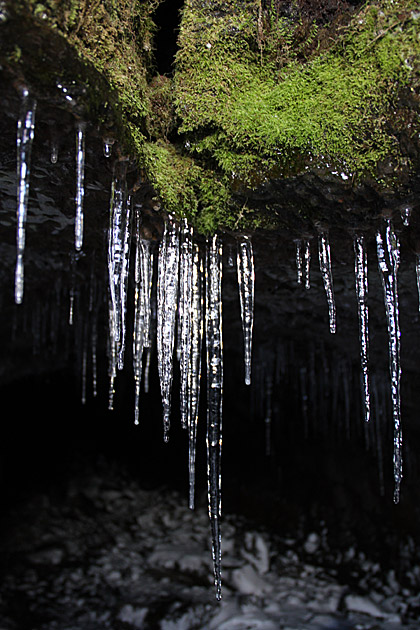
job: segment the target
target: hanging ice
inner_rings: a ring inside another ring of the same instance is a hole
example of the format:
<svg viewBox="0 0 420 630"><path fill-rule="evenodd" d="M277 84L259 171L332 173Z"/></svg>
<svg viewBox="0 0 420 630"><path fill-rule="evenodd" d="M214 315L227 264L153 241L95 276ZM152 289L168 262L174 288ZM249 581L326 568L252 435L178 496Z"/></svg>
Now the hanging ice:
<svg viewBox="0 0 420 630"><path fill-rule="evenodd" d="M207 453L208 501L212 540L212 551L216 592L216 599L221 600L221 537L220 528L221 506L221 462L222 428L223 376L222 310L221 291L222 269L222 246L215 235L207 247L206 272L206 342L207 364Z"/></svg>
<svg viewBox="0 0 420 630"><path fill-rule="evenodd" d="M178 346L180 369L180 409L181 425L184 429L188 427L188 381L190 365L191 341L191 328L192 318L191 314L192 300L193 246L192 237L194 232L185 219L181 229L180 250L179 293L179 314L178 323L179 341Z"/></svg>
<svg viewBox="0 0 420 630"><path fill-rule="evenodd" d="M318 241L319 255L319 262L328 304L329 312L329 317L330 333L336 333L336 314L331 265L331 261L330 248L328 236L325 232L320 232Z"/></svg>
<svg viewBox="0 0 420 630"><path fill-rule="evenodd" d="M83 213L84 191L85 152L85 123L79 122L76 131L76 197L75 238L75 248L78 252L82 249L83 241Z"/></svg>
<svg viewBox="0 0 420 630"><path fill-rule="evenodd" d="M203 298L202 294L203 280L203 264L200 258L199 249L195 244L193 253L192 276L191 323L191 343L188 374L188 411L187 415L189 439L189 505L190 509L194 509L195 499L195 476L196 442L201 376L201 357L203 326Z"/></svg>
<svg viewBox="0 0 420 630"><path fill-rule="evenodd" d="M158 366L163 408L163 421L164 441L168 442L169 436L171 401L171 392L173 373L173 357L175 334L175 326L177 303L179 267L179 232L175 223L170 219L165 225L164 234L160 246L158 264L158 301L157 324L157 342Z"/></svg>
<svg viewBox="0 0 420 630"><path fill-rule="evenodd" d="M354 239L355 265L355 278L356 292L358 307L360 348L361 363L364 395L364 412L365 420L368 422L370 418L370 392L368 367L369 345L368 314L367 298L368 294L367 257L365 247L364 237L361 235L356 235Z"/></svg>
<svg viewBox="0 0 420 630"><path fill-rule="evenodd" d="M110 211L110 220L108 234L108 264L109 286L109 360L110 390L109 409L113 408L113 395L117 364L120 370L122 367L125 342L125 330L127 283L128 278L130 222L130 201L127 197L125 175L127 165L123 162L116 162L114 176L111 190Z"/></svg>
<svg viewBox="0 0 420 630"><path fill-rule="evenodd" d="M247 236L243 236L238 244L237 261L238 282L241 310L241 315L244 343L245 381L246 386L251 384L252 341L254 310L254 282L255 278L254 269L254 262L252 244L250 240Z"/></svg>
<svg viewBox="0 0 420 630"><path fill-rule="evenodd" d="M135 424L139 424L139 400L142 371L142 361L144 349L150 345L150 318L151 314L150 301L152 283L153 263L153 255L151 252L151 242L140 237L140 213L138 207L136 210L136 238L135 277L134 331L133 338L133 364L135 383Z"/></svg>
<svg viewBox="0 0 420 630"><path fill-rule="evenodd" d="M401 218L403 222L403 225L407 227L409 226L412 210L412 209L409 205L401 210Z"/></svg>
<svg viewBox="0 0 420 630"><path fill-rule="evenodd" d="M302 285L303 273L302 249L302 241L301 239L297 239L294 241L296 245L296 259L297 279L297 283Z"/></svg>
<svg viewBox="0 0 420 630"><path fill-rule="evenodd" d="M103 153L106 158L110 157L112 153L112 149L114 141L112 138L104 138L103 141Z"/></svg>
<svg viewBox="0 0 420 630"><path fill-rule="evenodd" d="M418 254L417 253L416 266L416 270L417 288L418 292L419 308L419 313L420 311L420 255Z"/></svg>
<svg viewBox="0 0 420 630"><path fill-rule="evenodd" d="M15 300L16 304L21 304L23 298L24 284L24 265L23 261L25 246L25 234L28 204L29 194L29 183L31 156L35 127L36 100L30 97L28 91L24 89L23 96L17 127L17 232L16 236L17 246L17 254L15 274Z"/></svg>
<svg viewBox="0 0 420 630"><path fill-rule="evenodd" d="M399 241L388 218L384 239L380 231L376 234L377 253L380 273L383 286L387 322L389 346L389 365L391 381L392 404L394 427L394 450L393 459L395 488L394 489L394 502L398 504L402 477L402 440L400 394L401 367L400 360L400 338L397 275L400 260Z"/></svg>
<svg viewBox="0 0 420 630"><path fill-rule="evenodd" d="M309 290L310 288L310 263L311 259L310 246L310 242L309 240L305 240L304 262L305 282L305 289Z"/></svg>

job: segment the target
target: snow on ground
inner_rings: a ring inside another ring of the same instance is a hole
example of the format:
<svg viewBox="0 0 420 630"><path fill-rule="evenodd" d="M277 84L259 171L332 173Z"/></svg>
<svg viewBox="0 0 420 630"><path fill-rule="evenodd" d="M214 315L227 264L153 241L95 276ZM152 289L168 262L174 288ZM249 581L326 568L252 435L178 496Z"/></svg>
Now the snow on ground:
<svg viewBox="0 0 420 630"><path fill-rule="evenodd" d="M0 605L0 630L201 630L377 630L418 629L420 605L419 584L420 568L413 567L411 589L401 588L392 572L386 572L352 548L336 562L359 559L360 577L351 585L338 580L338 570L322 567L322 534L311 531L303 544L292 538L280 538L269 532L252 529L243 518L227 517L223 518L223 600L218 604L214 596L208 521L206 509L188 510L186 498L175 492L142 490L135 481L114 470L107 475L91 475L72 480L65 497L40 495L19 505L11 515L2 518Z"/></svg>

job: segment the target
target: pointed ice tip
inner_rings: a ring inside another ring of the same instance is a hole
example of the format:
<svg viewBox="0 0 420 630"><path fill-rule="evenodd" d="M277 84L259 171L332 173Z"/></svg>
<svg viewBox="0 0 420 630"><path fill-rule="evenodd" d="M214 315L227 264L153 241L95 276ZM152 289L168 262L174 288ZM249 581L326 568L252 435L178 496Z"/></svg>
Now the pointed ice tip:
<svg viewBox="0 0 420 630"><path fill-rule="evenodd" d="M221 601L222 597L221 586L222 585L218 584L216 586L216 599L217 601Z"/></svg>
<svg viewBox="0 0 420 630"><path fill-rule="evenodd" d="M250 384L251 386L251 377L249 376L245 376L245 384L249 386Z"/></svg>
<svg viewBox="0 0 420 630"><path fill-rule="evenodd" d="M400 497L400 491L399 487L394 489L394 495L393 500L395 505L397 505L399 503Z"/></svg>

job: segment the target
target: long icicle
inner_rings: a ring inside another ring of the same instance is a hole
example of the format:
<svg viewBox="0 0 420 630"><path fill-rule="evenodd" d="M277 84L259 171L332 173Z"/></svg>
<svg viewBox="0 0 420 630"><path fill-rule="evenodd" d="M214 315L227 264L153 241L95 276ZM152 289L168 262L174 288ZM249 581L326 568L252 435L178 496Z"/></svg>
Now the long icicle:
<svg viewBox="0 0 420 630"><path fill-rule="evenodd" d="M85 123L79 122L76 129L76 195L75 199L76 205L75 228L75 249L79 252L82 248L83 242L83 228L84 220L83 213L84 191L85 158Z"/></svg>
<svg viewBox="0 0 420 630"><path fill-rule="evenodd" d="M216 592L216 599L221 600L221 537L220 528L221 506L221 463L222 429L223 375L222 311L221 291L222 269L222 246L215 235L207 247L206 274L206 341L207 363L207 465L208 487L208 502L212 541L212 551Z"/></svg>
<svg viewBox="0 0 420 630"><path fill-rule="evenodd" d="M133 349L133 363L135 383L135 425L139 424L139 400L142 372L143 353L145 348L150 345L150 297L152 280L153 260L153 255L151 252L151 242L140 237L140 214L137 209L136 220L136 237L137 241L135 271L135 291Z"/></svg>
<svg viewBox="0 0 420 630"><path fill-rule="evenodd" d="M125 246L125 222L127 218L126 198L127 194L126 187L126 162L116 162L111 191L110 208L110 220L108 234L108 263L109 285L109 366L110 385L109 396L109 409L113 408L114 385L116 376L118 357L122 336L122 330L123 310L121 284L123 277Z"/></svg>
<svg viewBox="0 0 420 630"><path fill-rule="evenodd" d="M417 253L416 260L416 275L417 285L418 295L419 313L420 311L420 255L418 254Z"/></svg>
<svg viewBox="0 0 420 630"><path fill-rule="evenodd" d="M397 276L400 258L399 241L394 231L390 220L388 218L384 239L380 231L378 231L376 237L378 263L384 292L384 299L387 322L389 346L389 366L391 382L392 403L394 427L394 436L393 440L394 446L393 457L394 479L394 502L399 503L400 487L402 479L402 465L403 461L402 450L401 410L400 395L401 366L400 359L400 338Z"/></svg>
<svg viewBox="0 0 420 630"><path fill-rule="evenodd" d="M245 385L251 385L251 380L252 346L252 342L254 311L254 291L255 279L253 250L251 241L248 236L243 236L238 244L237 259L237 268L242 324L244 343Z"/></svg>
<svg viewBox="0 0 420 630"><path fill-rule="evenodd" d="M118 369L122 370L124 366L124 359L126 340L127 299L128 283L131 243L131 195L126 196L124 219L123 254L120 282L119 286L120 296L120 304L121 308L120 317L121 321L120 324L121 334L118 352Z"/></svg>
<svg viewBox="0 0 420 630"><path fill-rule="evenodd" d="M368 422L370 418L370 395L369 372L368 366L369 358L369 340L368 317L368 307L367 303L368 291L367 260L364 237L363 235L355 235L354 240L355 264L355 282L358 307L360 351L363 385L364 397L364 413L365 421Z"/></svg>
<svg viewBox="0 0 420 630"><path fill-rule="evenodd" d="M175 336L175 327L177 304L179 265L179 229L173 221L169 220L165 227L164 234L160 245L158 267L158 302L157 325L157 340L158 364L163 410L163 425L164 441L168 443L169 437L171 402L171 392L173 373L173 356Z"/></svg>
<svg viewBox="0 0 420 630"><path fill-rule="evenodd" d="M193 249L193 230L188 224L186 220L184 220L181 231L180 250L179 304L179 318L178 322L179 340L180 380L180 409L181 425L185 430L188 426L188 381L190 366L192 313L191 315L192 299Z"/></svg>
<svg viewBox="0 0 420 630"><path fill-rule="evenodd" d="M15 304L22 304L24 286L24 265L23 260L25 248L25 234L28 204L29 194L29 179L30 173L31 153L35 129L36 100L30 97L28 91L24 89L23 98L17 125L17 138L16 142L17 150L17 231L16 235L17 249L17 253L15 275Z"/></svg>
<svg viewBox="0 0 420 630"><path fill-rule="evenodd" d="M333 285L331 263L330 246L328 236L326 232L321 232L319 235L318 245L319 249L319 262L328 304L329 312L329 317L330 333L336 333L336 312Z"/></svg>
<svg viewBox="0 0 420 630"><path fill-rule="evenodd" d="M191 325L191 348L188 375L188 422L189 444L189 505L190 509L194 509L195 501L195 477L196 443L201 377L201 359L203 328L203 263L200 255L198 246L195 244L193 254L192 276Z"/></svg>
<svg viewBox="0 0 420 630"><path fill-rule="evenodd" d="M310 289L310 263L311 259L310 242L307 238L305 241L304 260L305 285L305 289L308 290Z"/></svg>

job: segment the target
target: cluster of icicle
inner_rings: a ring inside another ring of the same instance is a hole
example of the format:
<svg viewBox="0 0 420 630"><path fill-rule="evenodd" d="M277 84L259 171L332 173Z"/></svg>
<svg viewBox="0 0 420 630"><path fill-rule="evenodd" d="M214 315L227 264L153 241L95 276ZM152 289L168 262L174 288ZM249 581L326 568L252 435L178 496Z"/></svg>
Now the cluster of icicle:
<svg viewBox="0 0 420 630"><path fill-rule="evenodd" d="M221 465L223 377L222 304L222 244L217 235L208 240L203 253L195 241L192 228L185 219L180 226L169 216L159 247L157 266L157 297L156 340L159 378L163 410L163 435L165 442L169 440L172 386L175 353L178 359L180 370L180 406L181 426L188 431L189 507L194 509L197 422L199 407L203 335L206 349L208 505L211 527L216 597L221 598ZM127 307L127 286L130 256L131 202L126 190L125 179L120 173L121 165L117 164L112 186L108 240L110 360L110 409L112 405L116 373L124 367ZM141 237L141 214L138 208L135 218L135 238L136 242L134 280L135 284L134 307L133 361L135 384L135 424L139 423L139 399L142 376L143 354L147 350L149 361L151 341L151 295L153 280L153 255L151 243ZM252 245L248 237L243 237L238 244L237 265L245 350L245 382L250 384L254 291L254 271Z"/></svg>
<svg viewBox="0 0 420 630"><path fill-rule="evenodd" d="M394 427L394 502L398 504L402 477L402 440L400 386L401 374L399 313L397 275L399 264L399 242L390 219L387 218L384 233L379 229L376 235L377 257L383 288L389 343L389 366L392 397L392 411ZM357 233L354 238L355 268L355 281L359 322L360 352L364 402L364 416L367 423L370 419L369 346L368 311L367 299L368 295L367 259L364 236ZM330 332L336 333L336 311L333 284L329 238L327 231L319 231L318 242L319 264L328 303ZM296 240L296 251L297 282L301 285L303 276L302 241ZM418 257L416 267L420 306L420 261ZM305 263L305 286L309 289L309 263ZM305 262L310 260L310 243L305 240ZM404 215L404 224L408 226L409 216Z"/></svg>

